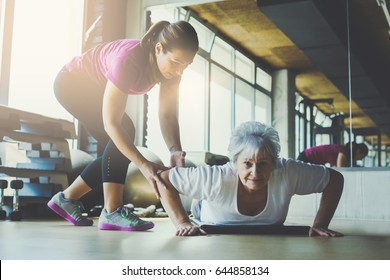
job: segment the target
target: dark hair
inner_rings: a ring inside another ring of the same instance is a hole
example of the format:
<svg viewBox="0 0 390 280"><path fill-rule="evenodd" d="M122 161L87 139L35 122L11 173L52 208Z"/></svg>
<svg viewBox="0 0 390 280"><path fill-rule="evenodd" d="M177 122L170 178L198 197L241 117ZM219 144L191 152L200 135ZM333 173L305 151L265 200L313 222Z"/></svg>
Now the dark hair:
<svg viewBox="0 0 390 280"><path fill-rule="evenodd" d="M358 151L359 151L364 154L367 155L369 150L368 149L367 145L363 143L359 143L354 146L356 147L353 147L354 151L354 153Z"/></svg>
<svg viewBox="0 0 390 280"><path fill-rule="evenodd" d="M352 143L352 151L354 156L358 150L359 151L367 155L369 150L368 149L367 145L363 143L359 143L353 142ZM351 142L349 142L345 145L348 152L349 150L350 152ZM349 156L349 153L348 154Z"/></svg>
<svg viewBox="0 0 390 280"><path fill-rule="evenodd" d="M181 49L189 51L197 52L199 47L199 43L197 34L195 30L191 24L185 21L179 21L172 23L167 22L169 21L159 21L151 26L150 28L142 38L141 41L141 46L146 49L154 51L155 46L159 41L163 47L163 52L171 51L174 49Z"/></svg>
<svg viewBox="0 0 390 280"><path fill-rule="evenodd" d="M368 152L369 150L366 144L362 143L360 143L352 142L352 154L353 166L355 166L356 162L356 161L355 157L358 151L366 155L368 155ZM348 165L350 165L350 158L351 142L349 142L345 145L346 147L346 149L348 161Z"/></svg>
<svg viewBox="0 0 390 280"><path fill-rule="evenodd" d="M155 83L163 81L164 79L159 70L157 64L155 54L155 47L158 42L160 42L163 48L163 52L171 51L174 49L181 49L196 52L198 51L199 45L197 34L192 25L184 21L179 21L174 23L170 23L167 21L159 21L151 26L150 28L142 38L140 43L142 48L148 52L150 68L149 73L150 81Z"/></svg>

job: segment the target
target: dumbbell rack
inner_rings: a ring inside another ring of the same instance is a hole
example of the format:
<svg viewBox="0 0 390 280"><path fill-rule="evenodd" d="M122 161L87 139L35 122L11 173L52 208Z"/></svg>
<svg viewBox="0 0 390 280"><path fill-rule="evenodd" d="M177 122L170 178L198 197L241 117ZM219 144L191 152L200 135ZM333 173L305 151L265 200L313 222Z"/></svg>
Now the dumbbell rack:
<svg viewBox="0 0 390 280"><path fill-rule="evenodd" d="M70 152L68 139L75 139L76 137L74 124L68 121L46 117L41 115L23 111L0 105L0 179L7 182L8 187L2 190L3 194L3 204L2 208L9 211L7 216L12 220L21 220L21 207L29 205L45 204L54 194L68 186L68 175L72 168ZM15 212L19 214L12 214Z"/></svg>

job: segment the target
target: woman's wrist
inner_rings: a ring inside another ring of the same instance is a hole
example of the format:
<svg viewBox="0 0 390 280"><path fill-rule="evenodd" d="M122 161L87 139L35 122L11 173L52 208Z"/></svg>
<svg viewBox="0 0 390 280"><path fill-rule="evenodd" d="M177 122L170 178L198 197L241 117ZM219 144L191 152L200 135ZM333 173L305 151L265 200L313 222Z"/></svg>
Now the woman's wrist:
<svg viewBox="0 0 390 280"><path fill-rule="evenodd" d="M187 227L191 227L194 226L190 220L187 221L177 222L176 227L178 229Z"/></svg>
<svg viewBox="0 0 390 280"><path fill-rule="evenodd" d="M182 152L182 148L181 147L173 146L175 145L171 146L169 149L169 152L172 154L176 152Z"/></svg>

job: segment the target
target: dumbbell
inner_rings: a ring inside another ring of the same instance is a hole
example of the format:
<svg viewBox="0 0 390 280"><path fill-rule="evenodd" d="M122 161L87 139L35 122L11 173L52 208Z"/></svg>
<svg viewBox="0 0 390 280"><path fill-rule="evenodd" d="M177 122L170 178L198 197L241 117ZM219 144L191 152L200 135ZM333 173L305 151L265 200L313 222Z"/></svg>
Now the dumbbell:
<svg viewBox="0 0 390 280"><path fill-rule="evenodd" d="M15 221L20 221L22 218L22 213L19 209L19 190L23 188L24 184L25 183L21 180L12 180L10 184L10 186L13 190L14 188L13 203L13 207L12 211L9 216L10 220Z"/></svg>
<svg viewBox="0 0 390 280"><path fill-rule="evenodd" d="M3 179L0 179L0 220L5 220L7 215L7 213L4 209L3 211L4 201L4 190L7 189L8 185L8 181Z"/></svg>

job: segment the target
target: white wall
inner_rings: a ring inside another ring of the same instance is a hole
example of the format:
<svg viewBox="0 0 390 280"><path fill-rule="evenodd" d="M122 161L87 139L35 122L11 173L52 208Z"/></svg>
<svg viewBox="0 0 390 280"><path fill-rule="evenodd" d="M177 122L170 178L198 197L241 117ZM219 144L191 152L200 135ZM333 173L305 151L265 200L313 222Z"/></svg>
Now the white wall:
<svg viewBox="0 0 390 280"><path fill-rule="evenodd" d="M343 193L338 207L335 214L334 219L361 220L390 221L390 168L340 168L336 169L343 174L345 180ZM314 218L320 202L321 194L314 194L316 195L294 196L291 203L288 218Z"/></svg>

